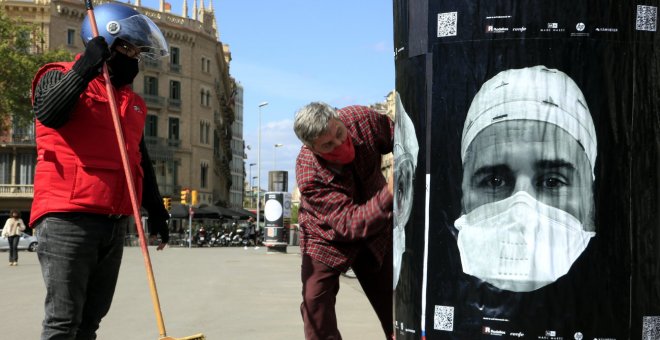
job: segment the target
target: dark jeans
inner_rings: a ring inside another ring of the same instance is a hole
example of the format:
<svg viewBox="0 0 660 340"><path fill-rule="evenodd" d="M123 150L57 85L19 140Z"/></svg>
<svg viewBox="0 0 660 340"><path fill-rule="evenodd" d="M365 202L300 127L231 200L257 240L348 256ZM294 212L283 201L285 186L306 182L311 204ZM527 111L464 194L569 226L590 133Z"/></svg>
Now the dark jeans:
<svg viewBox="0 0 660 340"><path fill-rule="evenodd" d="M8 236L9 252L9 262L17 262L18 260L18 245L20 238L19 234L14 236Z"/></svg>
<svg viewBox="0 0 660 340"><path fill-rule="evenodd" d="M338 340L342 339L337 326L335 307L336 298L339 288L341 272L313 259L307 255L303 255L301 277L303 284L303 301L301 305L301 313L303 318L305 338L309 340L321 339L326 340ZM380 321L386 339L391 339L393 333L392 282L392 252L386 255L383 265L379 267L373 255L366 249L360 253L351 267Z"/></svg>
<svg viewBox="0 0 660 340"><path fill-rule="evenodd" d="M96 332L102 319L109 310L114 293L123 252L124 239L129 220L126 216L119 219L112 219L104 215L67 213L49 214L40 220L36 226L36 230L39 241L37 251L46 288L45 311L41 340L83 340L96 339Z"/></svg>

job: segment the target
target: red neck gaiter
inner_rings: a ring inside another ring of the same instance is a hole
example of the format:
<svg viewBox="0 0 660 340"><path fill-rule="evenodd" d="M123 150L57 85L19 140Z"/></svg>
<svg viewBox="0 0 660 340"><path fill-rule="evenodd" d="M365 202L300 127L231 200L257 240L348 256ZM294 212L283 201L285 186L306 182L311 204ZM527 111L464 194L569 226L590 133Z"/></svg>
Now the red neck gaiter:
<svg viewBox="0 0 660 340"><path fill-rule="evenodd" d="M347 135L345 141L340 145L334 148L334 150L328 153L318 153L321 157L330 162L343 165L351 163L355 157L355 150L350 136Z"/></svg>

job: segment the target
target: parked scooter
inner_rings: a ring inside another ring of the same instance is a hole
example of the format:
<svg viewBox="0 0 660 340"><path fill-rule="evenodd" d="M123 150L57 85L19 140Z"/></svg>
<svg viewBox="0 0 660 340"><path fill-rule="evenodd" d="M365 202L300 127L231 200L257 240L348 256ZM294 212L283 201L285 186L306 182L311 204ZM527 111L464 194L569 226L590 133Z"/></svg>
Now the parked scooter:
<svg viewBox="0 0 660 340"><path fill-rule="evenodd" d="M242 246L243 244L243 239L244 231L242 228L238 228L234 234L231 239L231 246Z"/></svg>
<svg viewBox="0 0 660 340"><path fill-rule="evenodd" d="M206 237L206 231L202 225L199 230L197 234L197 246L200 247L207 245L208 241L208 240Z"/></svg>

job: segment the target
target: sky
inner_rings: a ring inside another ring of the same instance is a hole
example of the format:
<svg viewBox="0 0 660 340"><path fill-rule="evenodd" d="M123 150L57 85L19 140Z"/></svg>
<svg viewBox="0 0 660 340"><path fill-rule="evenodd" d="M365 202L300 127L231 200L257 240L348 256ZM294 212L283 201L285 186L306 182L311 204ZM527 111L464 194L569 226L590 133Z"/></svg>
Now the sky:
<svg viewBox="0 0 660 340"><path fill-rule="evenodd" d="M275 169L289 171L289 192L293 192L295 184L295 160L301 146L293 131L293 121L297 110L312 101L322 101L338 108L354 104L367 105L384 101L388 92L394 89L393 6L391 1L375 0L212 0L222 44L229 44L231 53L230 74L244 87L244 141L251 149L246 151L246 177L257 176L257 166L249 167L249 163L257 163L257 151L259 124L259 103L268 102L261 110L261 188L267 189L268 172ZM181 15L182 0L172 0L172 13ZM143 0L143 6L157 9L159 2L152 0ZM189 12L194 0L188 0ZM205 0L205 7L208 8L209 0ZM284 144L276 149L274 144Z"/></svg>

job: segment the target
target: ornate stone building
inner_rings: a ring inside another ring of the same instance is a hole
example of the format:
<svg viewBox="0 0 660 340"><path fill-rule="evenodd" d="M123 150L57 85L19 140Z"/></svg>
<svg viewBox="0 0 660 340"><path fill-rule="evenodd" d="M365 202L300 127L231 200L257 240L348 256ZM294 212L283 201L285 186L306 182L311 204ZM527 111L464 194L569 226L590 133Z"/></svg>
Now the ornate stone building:
<svg viewBox="0 0 660 340"><path fill-rule="evenodd" d="M169 44L170 56L157 61L141 60L139 73L133 84L134 90L144 98L149 110L144 134L157 177L161 193L178 202L181 188L189 188L199 191L199 203L241 207L244 178L232 178L237 174L244 176L243 162L242 117L241 98L235 94L243 92L229 75L230 47L221 43L212 2L206 7L203 0L193 0L190 14L187 0L183 0L181 16L170 12L168 4L161 0L159 10L141 7L141 0L136 0L133 7L153 20L163 32ZM32 53L62 47L74 53L83 51L84 47L80 37L80 27L85 14L84 2L79 0L0 0L0 7L12 18L19 17L28 22L36 23L44 38L34 42ZM30 209L35 157L34 133L32 129L5 131L0 150L0 212L11 208ZM231 161L239 153L239 162ZM94 2L95 6L108 1ZM232 151L233 147L241 151Z"/></svg>

